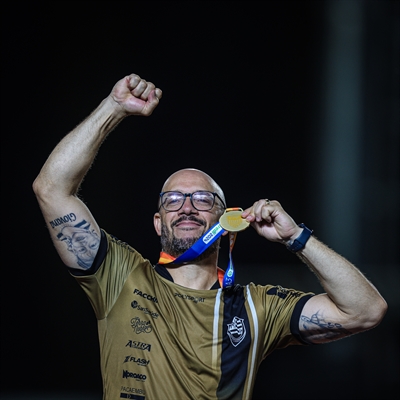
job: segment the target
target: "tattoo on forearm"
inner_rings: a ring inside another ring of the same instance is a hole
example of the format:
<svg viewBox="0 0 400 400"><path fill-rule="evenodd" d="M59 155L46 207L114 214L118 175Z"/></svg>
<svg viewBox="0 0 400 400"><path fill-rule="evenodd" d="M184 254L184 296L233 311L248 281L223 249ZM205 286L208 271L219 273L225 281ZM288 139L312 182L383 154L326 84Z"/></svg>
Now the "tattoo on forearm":
<svg viewBox="0 0 400 400"><path fill-rule="evenodd" d="M58 226L63 224L68 223L75 222L76 220L76 216L74 213L70 213L68 214L67 214L62 217L57 218L54 220L49 222L51 226L53 229Z"/></svg>
<svg viewBox="0 0 400 400"><path fill-rule="evenodd" d="M341 324L327 321L317 312L310 317L303 315L301 315L302 326L306 332L304 336L319 336L326 339L337 339L341 337L347 336L351 334L351 332L343 328Z"/></svg>
<svg viewBox="0 0 400 400"><path fill-rule="evenodd" d="M58 240L65 242L68 250L76 256L78 265L83 269L87 269L91 267L100 244L100 239L98 235L95 231L90 229L90 223L84 220L74 225L70 225L70 224L63 226L60 232L57 236ZM71 213L70 215L76 215Z"/></svg>

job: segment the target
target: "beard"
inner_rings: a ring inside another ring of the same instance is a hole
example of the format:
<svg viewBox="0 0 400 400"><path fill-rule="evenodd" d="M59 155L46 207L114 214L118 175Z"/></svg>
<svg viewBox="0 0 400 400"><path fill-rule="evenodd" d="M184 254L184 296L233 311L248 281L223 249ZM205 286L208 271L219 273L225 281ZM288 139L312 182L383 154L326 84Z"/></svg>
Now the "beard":
<svg viewBox="0 0 400 400"><path fill-rule="evenodd" d="M205 232L205 230L198 236L193 237L189 238L178 238L174 235L173 228L170 232L164 223L161 227L161 241L162 251L174 257L178 257L191 247ZM206 259L211 255L218 252L219 248L220 238L217 240L205 250L199 256L195 258L196 261L200 261ZM203 221L195 219L194 217L187 218L193 220L200 223L205 227L205 223ZM176 225L181 220L176 220L172 227Z"/></svg>

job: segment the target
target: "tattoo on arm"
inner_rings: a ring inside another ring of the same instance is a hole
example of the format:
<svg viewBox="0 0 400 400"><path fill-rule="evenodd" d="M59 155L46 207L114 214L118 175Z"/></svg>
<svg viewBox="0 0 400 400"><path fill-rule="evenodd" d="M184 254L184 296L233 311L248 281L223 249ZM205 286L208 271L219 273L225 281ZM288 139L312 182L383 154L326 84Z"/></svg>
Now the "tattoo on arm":
<svg viewBox="0 0 400 400"><path fill-rule="evenodd" d="M76 220L76 216L74 213L70 213L63 216L64 217L59 217L49 222L51 227L54 229L56 227L63 224L68 223L75 222Z"/></svg>
<svg viewBox="0 0 400 400"><path fill-rule="evenodd" d="M301 314L301 319L302 326L304 330L303 335L305 337L310 337L333 340L338 339L342 337L348 336L353 333L343 328L341 324L328 321L326 321L318 312L309 317Z"/></svg>
<svg viewBox="0 0 400 400"><path fill-rule="evenodd" d="M96 232L90 229L90 223L84 220L74 225L61 222L58 223L64 225L57 236L57 239L64 242L67 246L68 251L72 252L76 256L77 264L85 270L91 267L100 244L100 238ZM75 214L72 213L67 216L74 216L76 220ZM59 218L51 222L53 222L61 219Z"/></svg>

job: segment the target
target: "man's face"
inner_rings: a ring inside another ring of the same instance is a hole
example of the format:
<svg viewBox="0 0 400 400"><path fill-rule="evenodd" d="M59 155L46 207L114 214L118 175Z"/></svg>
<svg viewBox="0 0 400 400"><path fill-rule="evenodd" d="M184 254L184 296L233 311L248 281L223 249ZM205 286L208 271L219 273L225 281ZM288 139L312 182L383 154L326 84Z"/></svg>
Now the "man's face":
<svg viewBox="0 0 400 400"><path fill-rule="evenodd" d="M154 220L155 228L161 239L162 250L172 256L177 257L188 249L212 226L217 222L224 209L218 198L215 201L214 207L208 211L199 211L193 207L189 197L187 197L181 209L177 211L170 212L165 210L161 207L160 211L154 215ZM172 176L164 186L163 191L179 191L183 193L191 193L201 190L206 190L214 193L216 189L206 176L198 171L190 171L184 170ZM218 249L219 241L215 241L215 246L211 246L204 256L208 255Z"/></svg>

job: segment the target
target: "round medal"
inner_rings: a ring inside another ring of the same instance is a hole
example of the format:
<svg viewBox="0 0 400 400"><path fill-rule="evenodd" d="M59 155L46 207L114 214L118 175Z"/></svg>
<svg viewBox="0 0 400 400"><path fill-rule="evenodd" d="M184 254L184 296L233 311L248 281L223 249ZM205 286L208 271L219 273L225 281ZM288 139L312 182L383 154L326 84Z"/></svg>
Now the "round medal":
<svg viewBox="0 0 400 400"><path fill-rule="evenodd" d="M245 229L249 226L249 222L242 218L241 215L243 211L241 208L228 208L220 218L219 221L221 227L225 230L231 232L236 232L241 231Z"/></svg>

